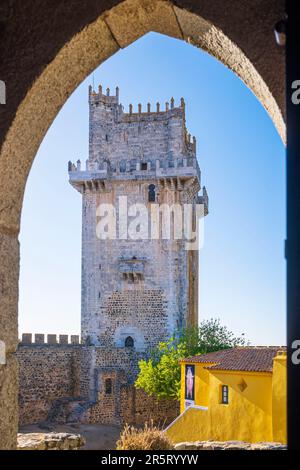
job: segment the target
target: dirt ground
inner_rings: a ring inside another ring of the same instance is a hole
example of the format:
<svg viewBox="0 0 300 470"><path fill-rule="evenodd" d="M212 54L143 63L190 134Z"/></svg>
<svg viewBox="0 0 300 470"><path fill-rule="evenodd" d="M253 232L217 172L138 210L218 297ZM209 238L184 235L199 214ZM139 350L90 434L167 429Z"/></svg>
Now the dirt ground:
<svg viewBox="0 0 300 470"><path fill-rule="evenodd" d="M45 426L36 424L38 425L30 425L22 426L19 431L20 433L43 432L65 432L77 434L81 434L86 440L86 444L81 450L114 450L116 446L116 442L119 437L121 428L117 426L96 424L69 424Z"/></svg>

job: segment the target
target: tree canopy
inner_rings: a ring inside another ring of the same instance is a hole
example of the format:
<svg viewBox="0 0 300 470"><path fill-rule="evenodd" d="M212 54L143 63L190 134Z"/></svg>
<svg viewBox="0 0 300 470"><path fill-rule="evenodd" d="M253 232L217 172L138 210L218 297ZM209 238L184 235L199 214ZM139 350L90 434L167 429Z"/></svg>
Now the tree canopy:
<svg viewBox="0 0 300 470"><path fill-rule="evenodd" d="M200 354L204 354L215 351L248 344L243 334L239 337L235 336L226 326L222 326L219 319L203 320L198 327L191 327L175 332L174 336L167 341L159 343L158 347L152 351L148 360L141 360L139 363L139 373L135 383L136 388L142 389L150 395L154 395L159 398L180 399L180 367L179 360L188 357Z"/></svg>

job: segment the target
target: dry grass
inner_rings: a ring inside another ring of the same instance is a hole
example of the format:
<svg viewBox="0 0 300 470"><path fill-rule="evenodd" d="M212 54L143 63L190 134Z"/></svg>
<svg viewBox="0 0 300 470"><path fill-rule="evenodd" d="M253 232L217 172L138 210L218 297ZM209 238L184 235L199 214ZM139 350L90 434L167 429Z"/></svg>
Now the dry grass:
<svg viewBox="0 0 300 470"><path fill-rule="evenodd" d="M132 426L126 425L121 434L116 447L117 450L168 450L174 448L171 442L163 431L157 427L153 425L153 423L148 424L146 423L143 429L138 429Z"/></svg>

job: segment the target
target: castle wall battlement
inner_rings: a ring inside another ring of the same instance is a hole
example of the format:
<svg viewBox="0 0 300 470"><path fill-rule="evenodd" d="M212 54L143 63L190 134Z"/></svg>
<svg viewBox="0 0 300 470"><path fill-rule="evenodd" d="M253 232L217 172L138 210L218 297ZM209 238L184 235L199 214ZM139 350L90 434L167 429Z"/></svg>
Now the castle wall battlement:
<svg viewBox="0 0 300 470"><path fill-rule="evenodd" d="M45 334L41 334L23 333L20 341L20 345L33 345L31 346L40 345L64 345L62 346L71 345L80 345L79 339L79 335L72 335L60 334L59 335L53 334L47 334L47 336ZM47 337L45 341L45 336Z"/></svg>
<svg viewBox="0 0 300 470"><path fill-rule="evenodd" d="M151 102L147 103L146 111L142 111L142 104L138 103L136 112L134 112L132 104L129 104L129 108L128 113L124 112L124 107L119 102L119 88L116 87L116 95L110 95L110 89L106 88L106 95L102 91L102 87L100 84L98 88L98 93L94 91L91 85L89 88L89 101L90 105L98 106L100 103L108 107L118 106L121 119L130 122L142 120L171 119L175 115L179 115L185 118L185 103L183 98L180 99L180 105L175 107L175 101L173 97L169 101L165 102L165 110L161 110L161 104L157 101L155 111L151 111Z"/></svg>
<svg viewBox="0 0 300 470"><path fill-rule="evenodd" d="M82 168L80 159L76 163L68 162L68 168L70 181L76 188L76 184L86 181L113 180L124 180L137 179L144 180L151 179L180 178L184 180L192 177L196 177L199 183L199 189L201 184L201 172L197 160L193 157L187 158L178 158L171 161L158 159L145 161L130 160L118 162L103 161L97 162L86 161L85 169Z"/></svg>

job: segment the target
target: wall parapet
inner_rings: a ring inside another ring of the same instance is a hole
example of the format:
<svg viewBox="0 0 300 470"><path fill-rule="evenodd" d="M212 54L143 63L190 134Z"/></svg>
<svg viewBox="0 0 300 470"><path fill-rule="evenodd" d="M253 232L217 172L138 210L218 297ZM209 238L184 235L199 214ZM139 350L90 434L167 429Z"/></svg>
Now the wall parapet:
<svg viewBox="0 0 300 470"><path fill-rule="evenodd" d="M52 334L41 334L23 333L20 342L21 345L34 345L32 346L39 345L80 345L79 335L75 335L59 334L60 335ZM44 339L46 335L46 340Z"/></svg>

